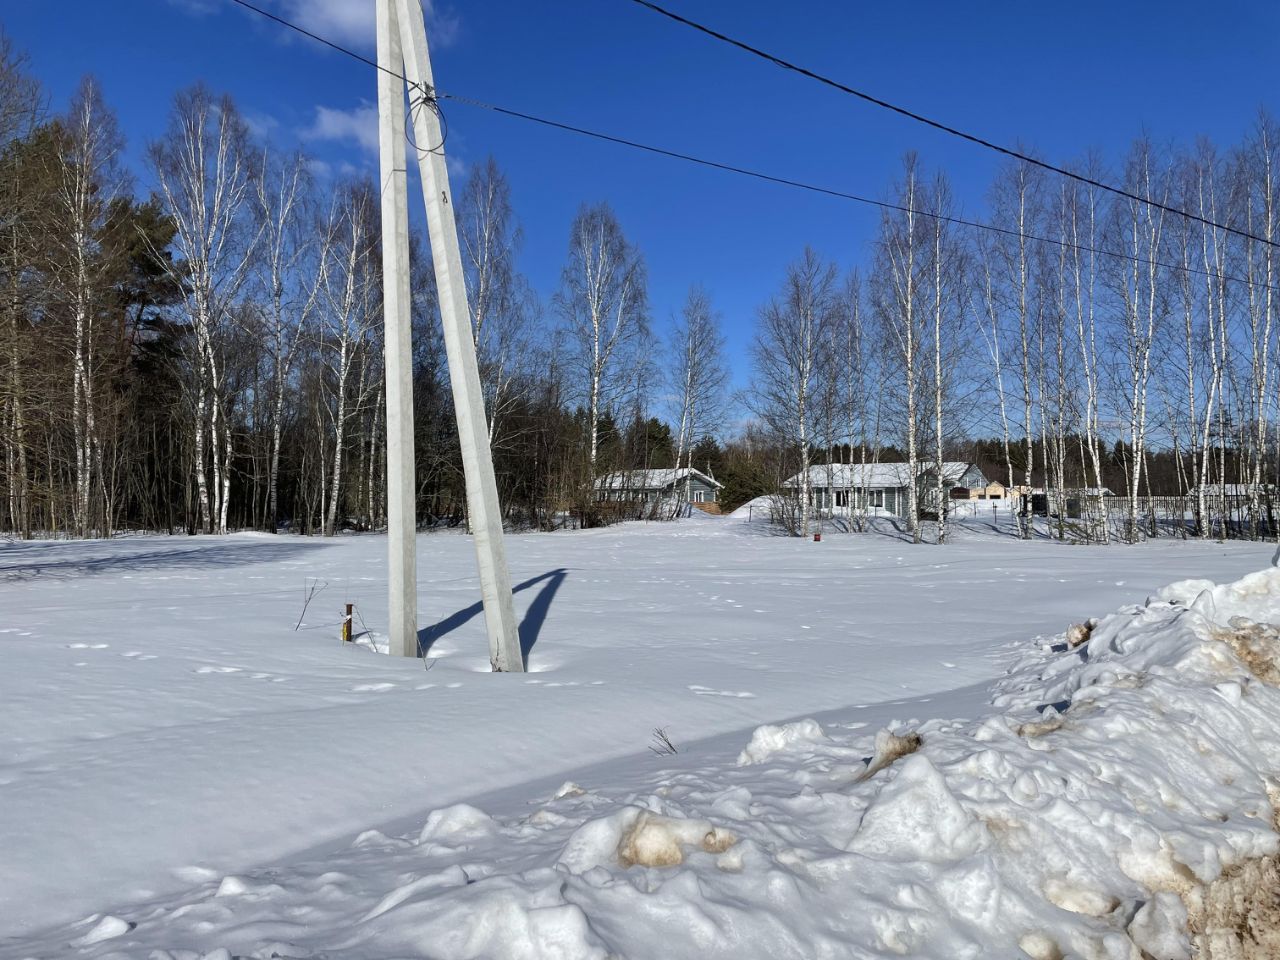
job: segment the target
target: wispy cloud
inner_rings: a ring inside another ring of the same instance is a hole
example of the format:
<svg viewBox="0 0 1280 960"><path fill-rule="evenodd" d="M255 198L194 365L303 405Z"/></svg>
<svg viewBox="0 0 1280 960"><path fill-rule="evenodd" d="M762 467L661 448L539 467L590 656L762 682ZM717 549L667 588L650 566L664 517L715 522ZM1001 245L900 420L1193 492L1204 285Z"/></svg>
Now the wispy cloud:
<svg viewBox="0 0 1280 960"><path fill-rule="evenodd" d="M169 5L198 16L211 14L222 5L215 0L165 0Z"/></svg>
<svg viewBox="0 0 1280 960"><path fill-rule="evenodd" d="M423 0L422 5L426 19L426 23L431 32L431 42L435 48L450 46L456 41L461 31L461 22L458 15L443 4L437 3L432 0Z"/></svg>
<svg viewBox="0 0 1280 960"><path fill-rule="evenodd" d="M303 140L353 143L369 154L376 154L378 150L378 117L376 104L364 102L357 107L347 110L317 105L314 120L310 126L300 132Z"/></svg>
<svg viewBox="0 0 1280 960"><path fill-rule="evenodd" d="M339 44L369 51L376 49L375 12L374 0L256 0L263 8L321 37ZM428 30L430 46L434 49L448 47L457 41L461 31L461 19L458 13L443 0L419 0ZM192 15L203 17L227 10L226 0L164 0L168 5ZM282 27L274 26L282 42L292 42L304 39Z"/></svg>
<svg viewBox="0 0 1280 960"><path fill-rule="evenodd" d="M315 179L326 181L331 179L334 173L332 165L325 161L314 158L308 158L306 162L309 170Z"/></svg>
<svg viewBox="0 0 1280 960"><path fill-rule="evenodd" d="M281 0L276 4L282 16L318 35L335 42L368 50L375 48L374 3L370 0ZM456 13L437 0L420 0L430 34L429 38L432 48L446 47L456 41L460 30L460 19ZM186 4L201 4L208 0L169 0Z"/></svg>
<svg viewBox="0 0 1280 960"><path fill-rule="evenodd" d="M348 0L286 0L282 5L284 17L319 35L336 42L370 48L375 45L374 3Z"/></svg>
<svg viewBox="0 0 1280 960"><path fill-rule="evenodd" d="M317 105L312 123L298 132L303 141L333 143L357 147L367 156L377 156L379 149L377 105L366 100L358 106L347 110ZM451 177L461 179L470 172L470 164L465 158L464 142L459 134L450 134L446 159ZM409 160L413 161L412 146L409 145Z"/></svg>
<svg viewBox="0 0 1280 960"><path fill-rule="evenodd" d="M270 139L280 127L280 121L273 116L264 112L251 110L244 110L241 115L252 136L259 139Z"/></svg>

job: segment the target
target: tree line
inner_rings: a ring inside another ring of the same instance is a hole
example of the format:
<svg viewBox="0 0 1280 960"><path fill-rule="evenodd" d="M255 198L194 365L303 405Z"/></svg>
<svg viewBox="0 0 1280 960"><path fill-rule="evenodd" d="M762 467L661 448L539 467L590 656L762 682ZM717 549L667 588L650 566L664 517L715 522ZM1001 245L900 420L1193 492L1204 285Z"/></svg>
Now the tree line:
<svg viewBox="0 0 1280 960"><path fill-rule="evenodd" d="M844 274L809 250L789 268L782 292L761 311L755 348L755 378L747 400L790 451L782 468L800 475L798 532L809 529L809 468L812 463L904 461L913 477L933 466L937 503L945 503L942 462L962 458L977 461L1010 489L1044 489L1050 501L1065 504L1071 491L1087 495L1098 515L1091 537L1137 539L1155 524L1151 498L1183 497L1188 503L1184 534L1274 536L1280 387L1276 374L1279 126L1263 112L1247 137L1226 151L1203 140L1190 149L1163 148L1139 138L1116 171L1090 156L1074 167L1087 180L1119 182L1127 197L1020 162L1001 169L990 190L983 229L963 223L944 174L926 175L916 155L907 155L866 265ZM917 543L923 536L916 485L908 485L907 527ZM931 527L935 541L947 537L945 509ZM1021 534L1031 536L1030 524L1016 514Z"/></svg>
<svg viewBox="0 0 1280 960"><path fill-rule="evenodd" d="M732 391L723 322L711 293L695 283L662 338L655 333L644 258L606 203L584 204L572 222L558 288L544 303L517 265L522 235L507 180L494 159L472 167L454 202L501 499L510 524L544 529L608 521L594 486L604 473L650 467L697 467L721 480L726 507L772 492L798 474L800 523L810 527L809 467L826 463L905 462L914 474L933 464L941 490L943 460L974 459L1013 488L1110 488L1124 496L1100 502L1137 532L1143 495L1188 495L1195 504L1192 532L1214 535L1215 497L1244 496L1251 533L1269 532L1280 384L1276 368L1277 125L1263 114L1238 145L1163 148L1139 139L1116 170L1091 155L1077 165L1083 175L1120 182L1132 200L1016 162L995 177L981 231L964 225L946 178L907 155L867 257L848 271L804 249L756 316L750 376ZM52 115L21 53L0 37L0 529L15 535L103 536L124 528L216 533L245 528L331 534L386 522L380 232L376 185L369 179L320 177L307 157L251 135L234 102L198 85L175 95L166 131L146 148L141 183L123 163L123 137L94 80L86 77L64 113ZM428 251L419 236L411 242L417 504L421 523L462 523L466 500ZM1167 212L1171 206L1247 232L1249 238ZM912 485L906 521L916 540L924 536ZM945 510L929 529L945 540Z"/></svg>

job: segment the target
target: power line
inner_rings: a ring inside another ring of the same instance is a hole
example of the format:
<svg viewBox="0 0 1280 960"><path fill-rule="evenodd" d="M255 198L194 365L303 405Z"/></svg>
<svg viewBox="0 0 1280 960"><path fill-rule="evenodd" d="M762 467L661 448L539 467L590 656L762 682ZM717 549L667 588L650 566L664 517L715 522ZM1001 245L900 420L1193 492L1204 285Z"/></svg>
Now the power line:
<svg viewBox="0 0 1280 960"><path fill-rule="evenodd" d="M762 181L861 204L887 211L909 214L967 228L987 231L1006 236L1050 245L1063 249L1093 254L1136 264L1178 271L1217 280L1244 283L1252 282L1242 278L1175 263L1145 258L1061 239L1033 234L979 221L921 210L836 189L754 170L600 132L463 96L436 90L421 96L426 103L446 100L593 139ZM354 59L407 82L402 75L342 46L310 32L282 18L264 11L245 0L231 0L236 3ZM1264 289L1280 290L1280 286L1259 285Z"/></svg>
<svg viewBox="0 0 1280 960"><path fill-rule="evenodd" d="M951 135L1020 161L1136 202L1269 246L1280 246L1280 244L1239 229L1218 223L1193 213L1150 199L993 142L895 104L794 63L669 10L649 0L631 0L636 4L669 19L783 68L860 99Z"/></svg>
<svg viewBox="0 0 1280 960"><path fill-rule="evenodd" d="M410 96L410 104L406 114L409 121L406 125L406 139L420 157L423 152L433 152L443 149L447 134L447 123L443 114L439 112L436 100L429 88L424 90L422 85L409 80L403 75L349 48L308 30L303 27L244 0L231 0L231 2L360 62L406 83L408 87L417 91L417 96ZM442 127L441 143L425 151L419 148L412 135L414 110L424 105L430 107L437 115Z"/></svg>
<svg viewBox="0 0 1280 960"><path fill-rule="evenodd" d="M246 0L230 0L235 4L300 34L375 69L401 80L413 87L418 87L402 75L351 49L310 31L299 25L272 13Z"/></svg>
<svg viewBox="0 0 1280 960"><path fill-rule="evenodd" d="M884 210L918 216L958 226L988 231L1007 236L1051 245L1064 249L1094 254L1138 264L1185 272L1210 278L1242 283L1250 282L1241 278L1165 261L1161 261L1002 227L997 225L913 208L893 203L712 160L580 127L454 94L436 92L440 98L579 135L718 170L874 207ZM1264 289L1280 290L1280 286L1259 285Z"/></svg>

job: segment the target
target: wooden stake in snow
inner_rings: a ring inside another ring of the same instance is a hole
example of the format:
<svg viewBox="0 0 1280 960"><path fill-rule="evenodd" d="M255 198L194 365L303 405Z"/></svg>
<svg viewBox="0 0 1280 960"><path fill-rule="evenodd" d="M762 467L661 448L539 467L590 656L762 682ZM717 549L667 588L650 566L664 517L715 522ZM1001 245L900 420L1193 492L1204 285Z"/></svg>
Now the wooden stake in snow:
<svg viewBox="0 0 1280 960"><path fill-rule="evenodd" d="M342 623L342 627L341 638L344 643L352 641L353 604L348 602L345 606L345 614Z"/></svg>

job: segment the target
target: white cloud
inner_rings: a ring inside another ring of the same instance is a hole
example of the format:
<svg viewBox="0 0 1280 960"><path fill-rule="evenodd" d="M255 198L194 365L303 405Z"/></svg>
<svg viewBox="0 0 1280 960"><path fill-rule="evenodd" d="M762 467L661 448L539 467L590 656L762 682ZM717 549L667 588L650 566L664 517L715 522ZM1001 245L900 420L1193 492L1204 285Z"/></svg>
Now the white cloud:
<svg viewBox="0 0 1280 960"><path fill-rule="evenodd" d="M374 0L262 0L264 6L293 23L321 37L339 44L373 50L376 46L374 11ZM439 0L419 0L425 19L431 47L437 49L452 45L459 36L461 22L459 15ZM169 5L195 16L205 16L226 9L222 0L165 0ZM289 31L281 29L280 39L289 42L304 39Z"/></svg>
<svg viewBox="0 0 1280 960"><path fill-rule="evenodd" d="M431 0L422 0L422 7L424 11L427 26L431 32L429 39L433 47L437 49L452 45L458 37L461 29L461 22L457 14L447 9L441 4L437 4Z"/></svg>
<svg viewBox="0 0 1280 960"><path fill-rule="evenodd" d="M367 153L376 155L378 148L378 117L376 104L365 102L349 111L317 105L315 118L312 124L301 132L302 139L354 143Z"/></svg>
<svg viewBox="0 0 1280 960"><path fill-rule="evenodd" d="M283 4L285 17L312 32L336 42L370 47L374 46L374 3L360 0L288 0Z"/></svg>
<svg viewBox="0 0 1280 960"><path fill-rule="evenodd" d="M285 17L318 35L337 42L372 49L375 45L374 3L370 0L284 0L283 7ZM429 41L433 48L448 46L457 39L460 25L459 18L434 0L421 0L429 31Z"/></svg>
<svg viewBox="0 0 1280 960"><path fill-rule="evenodd" d="M317 179L326 181L332 178L333 174L332 166L328 162L314 158L307 158L307 166L313 177Z"/></svg>
<svg viewBox="0 0 1280 960"><path fill-rule="evenodd" d="M269 139L280 127L280 121L269 114L251 110L246 110L242 112L242 117L252 136L259 139Z"/></svg>
<svg viewBox="0 0 1280 960"><path fill-rule="evenodd" d="M468 174L470 169L468 164L464 161L451 154L446 154L446 164L450 177L456 180L463 180Z"/></svg>
<svg viewBox="0 0 1280 960"><path fill-rule="evenodd" d="M167 0L169 5L180 9L186 12L197 16L201 16L213 13L218 5L215 0Z"/></svg>

